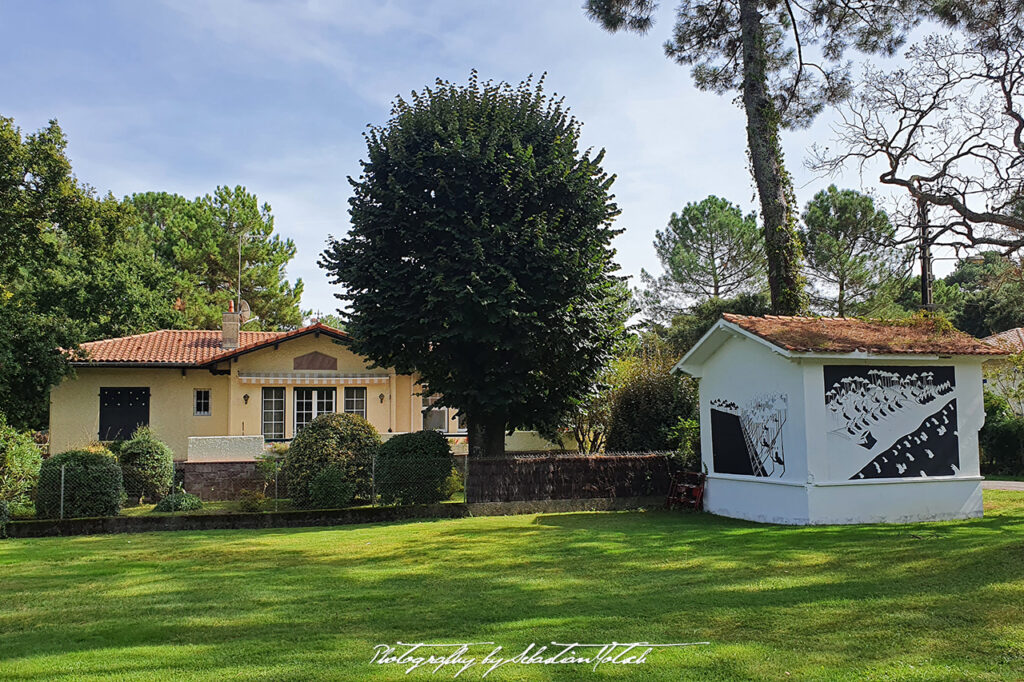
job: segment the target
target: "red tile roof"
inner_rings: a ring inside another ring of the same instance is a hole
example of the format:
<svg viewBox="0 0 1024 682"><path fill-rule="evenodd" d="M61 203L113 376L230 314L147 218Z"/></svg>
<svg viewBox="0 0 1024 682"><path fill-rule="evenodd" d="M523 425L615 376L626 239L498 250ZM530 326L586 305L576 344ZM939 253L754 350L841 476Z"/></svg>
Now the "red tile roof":
<svg viewBox="0 0 1024 682"><path fill-rule="evenodd" d="M221 349L221 330L163 330L130 336L84 343L80 345L81 351L73 364L134 364L188 366L204 365L228 359L235 355L252 351L264 346L318 331L341 337L347 336L344 332L319 323L296 330L283 332L261 332L241 331L239 335L239 347L235 349Z"/></svg>
<svg viewBox="0 0 1024 682"><path fill-rule="evenodd" d="M1019 353L1024 351L1024 328L1015 328L986 337L983 341L990 345L1007 350L1013 353Z"/></svg>
<svg viewBox="0 0 1024 682"><path fill-rule="evenodd" d="M848 318L827 318L774 316L754 317L724 314L723 318L779 347L793 352L838 353L862 352L880 354L977 355L1005 355L1006 351L988 344L956 329L941 330L931 321L917 319L896 321L868 320Z"/></svg>

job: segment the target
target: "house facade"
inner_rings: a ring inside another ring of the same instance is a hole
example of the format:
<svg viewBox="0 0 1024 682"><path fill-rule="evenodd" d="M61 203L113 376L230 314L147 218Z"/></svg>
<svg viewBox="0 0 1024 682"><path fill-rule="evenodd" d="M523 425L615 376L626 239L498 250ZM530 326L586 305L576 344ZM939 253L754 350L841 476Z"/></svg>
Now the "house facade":
<svg viewBox="0 0 1024 682"><path fill-rule="evenodd" d="M899 522L968 518L982 515L978 433L984 422L982 364L1006 353L960 332L937 330L928 324L890 323L848 319L724 316L679 362L675 369L699 379L702 465L708 475L704 507L715 514L757 521L792 524Z"/></svg>
<svg viewBox="0 0 1024 682"><path fill-rule="evenodd" d="M50 450L59 452L98 441L110 441L128 437L139 425L147 425L173 450L176 460L188 459L190 437L259 436L268 442L289 440L317 415L327 412L347 412L365 417L381 434L434 429L456 436L465 433L465 423L450 410L433 405L437 398L422 395L414 377L371 366L369 362L348 349L346 333L318 323L288 332L239 332L239 313L227 312L222 330L167 330L82 344L82 354L74 362L76 375L53 389L50 396Z"/></svg>

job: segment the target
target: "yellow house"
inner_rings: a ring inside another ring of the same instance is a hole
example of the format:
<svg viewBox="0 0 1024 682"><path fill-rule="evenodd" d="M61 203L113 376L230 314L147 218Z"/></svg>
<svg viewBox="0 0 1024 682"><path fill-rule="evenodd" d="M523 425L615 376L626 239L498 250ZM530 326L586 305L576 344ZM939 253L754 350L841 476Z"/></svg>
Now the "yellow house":
<svg viewBox="0 0 1024 682"><path fill-rule="evenodd" d="M464 423L446 408L434 408L432 398L421 396L414 378L388 369L371 369L367 360L347 349L347 333L318 323L288 332L239 332L239 313L226 312L222 330L167 330L83 344L81 357L73 362L77 375L50 391L50 450L54 453L95 442L126 438L138 425L148 425L174 452L176 460L187 460L191 436L262 436L267 442L288 440L317 415L328 411L363 415L381 434L436 429L452 434L465 434Z"/></svg>

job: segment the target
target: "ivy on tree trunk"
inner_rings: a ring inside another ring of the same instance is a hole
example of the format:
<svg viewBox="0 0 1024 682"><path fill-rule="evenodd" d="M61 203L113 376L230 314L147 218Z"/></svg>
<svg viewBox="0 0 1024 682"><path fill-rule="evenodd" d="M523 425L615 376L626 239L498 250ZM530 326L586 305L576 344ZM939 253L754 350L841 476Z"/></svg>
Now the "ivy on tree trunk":
<svg viewBox="0 0 1024 682"><path fill-rule="evenodd" d="M804 282L800 272L801 250L798 236L791 178L785 168L779 136L780 118L767 87L767 55L764 30L757 0L740 0L740 25L742 41L743 75L742 96L747 119L747 140L752 173L756 183L761 204L770 293L773 314L796 315L806 310Z"/></svg>

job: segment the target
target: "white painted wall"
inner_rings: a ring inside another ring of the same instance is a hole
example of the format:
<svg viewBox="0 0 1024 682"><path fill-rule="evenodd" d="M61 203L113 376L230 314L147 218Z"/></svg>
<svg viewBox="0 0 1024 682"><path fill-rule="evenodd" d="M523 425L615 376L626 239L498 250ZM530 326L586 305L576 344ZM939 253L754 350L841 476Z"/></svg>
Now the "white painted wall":
<svg viewBox="0 0 1024 682"><path fill-rule="evenodd" d="M788 416L783 431L783 438L786 445L786 468L781 480L803 483L807 480L806 427L803 379L798 367L792 362L762 344L739 337L734 337L728 341L705 363L700 381L701 439L703 465L709 474L714 474L711 433L711 399L726 398L742 406L760 394L783 393L788 396Z"/></svg>
<svg viewBox="0 0 1024 682"><path fill-rule="evenodd" d="M811 524L899 523L962 519L982 517L981 476L950 478L877 479L861 481L850 481L837 485L814 485L808 487L808 505Z"/></svg>
<svg viewBox="0 0 1024 682"><path fill-rule="evenodd" d="M755 521L790 524L896 523L981 517L982 507L977 434L984 422L981 358L922 359L912 356L862 359L799 356L787 357L760 342L735 334L700 366L700 397L702 460L708 475L705 508L712 513ZM840 452L829 443L823 367L827 365L908 366L954 366L956 386L951 396L956 398L960 469L955 476L849 480L868 460L850 460L849 449ZM788 394L788 416L783 432L786 465L784 474L776 478L738 476L714 471L711 426L711 400L725 398L741 406L756 395L775 392Z"/></svg>

